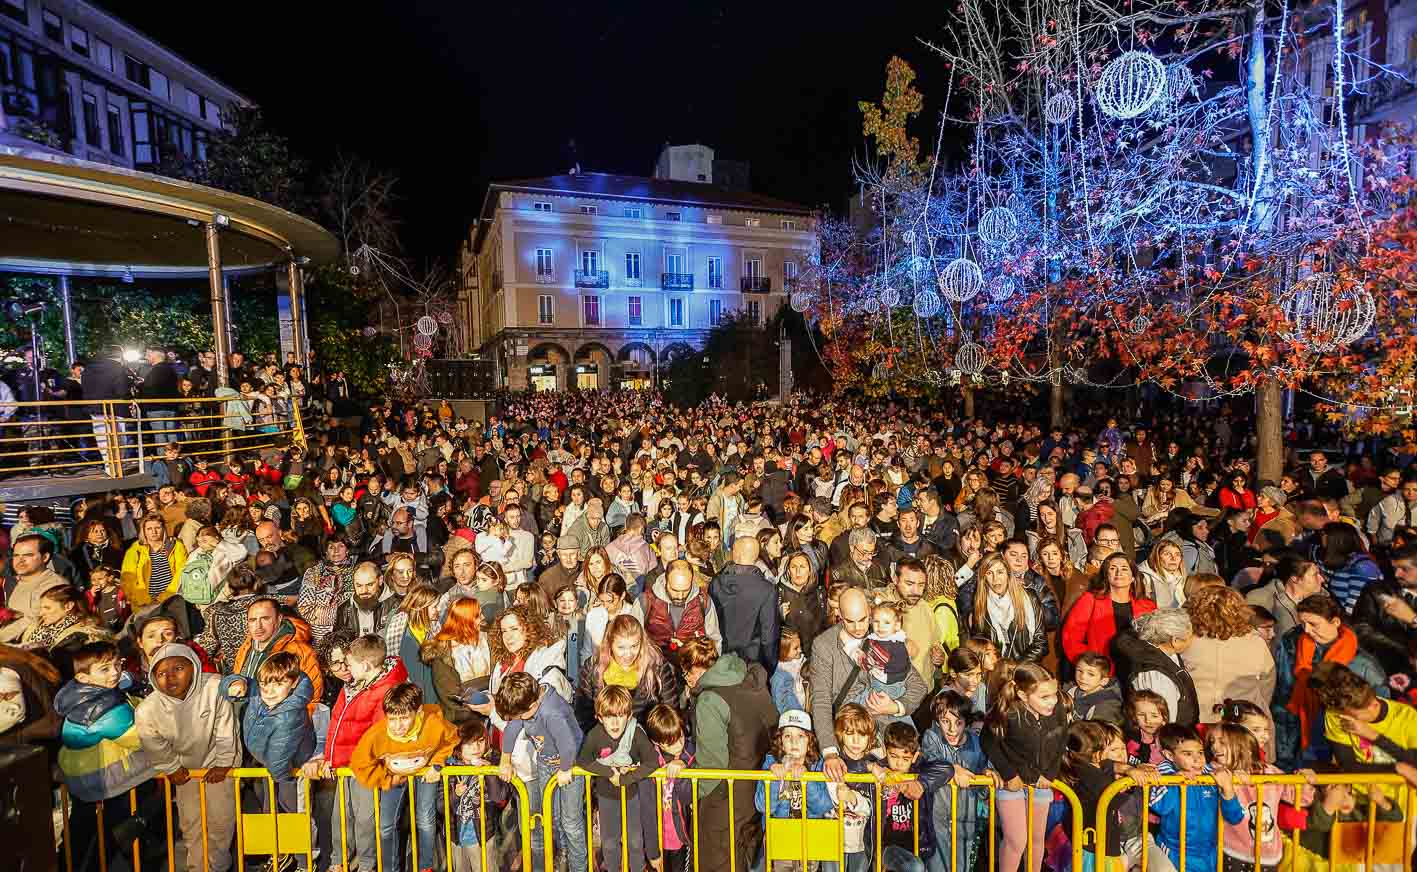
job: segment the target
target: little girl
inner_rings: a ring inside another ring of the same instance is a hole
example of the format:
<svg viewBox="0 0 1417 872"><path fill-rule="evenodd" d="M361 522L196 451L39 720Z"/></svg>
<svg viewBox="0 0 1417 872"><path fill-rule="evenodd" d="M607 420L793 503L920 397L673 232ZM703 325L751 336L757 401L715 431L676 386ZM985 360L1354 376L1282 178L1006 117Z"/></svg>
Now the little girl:
<svg viewBox="0 0 1417 872"><path fill-rule="evenodd" d="M1036 663L1024 662L1013 667L999 693L980 741L993 768L1004 781L1004 788L997 792L997 809L1002 825L1003 839L998 869L1016 870L1027 848L1031 828L1033 849L1029 872L1040 872L1044 857L1045 832L1052 800L1051 782L1060 774L1069 718L1066 705L1060 706L1059 685L1050 672ZM1030 822L1028 801L1032 794L1032 818Z"/></svg>
<svg viewBox="0 0 1417 872"><path fill-rule="evenodd" d="M100 622L102 626L115 633L125 624L131 613L126 597L120 587L120 572L115 569L101 564L91 569L88 588L84 595L90 610Z"/></svg>
<svg viewBox="0 0 1417 872"><path fill-rule="evenodd" d="M1154 767L1147 765L1136 767L1130 765L1122 730L1114 724L1102 721L1084 720L1070 725L1066 751L1062 765L1062 779L1074 788L1083 809L1098 809L1102 793L1118 778L1131 776L1143 789L1157 773ZM1137 791L1126 791L1115 796L1109 804L1104 862L1098 871L1095 840L1084 844L1083 872L1121 872L1132 867L1140 858L1139 842L1140 830L1141 796ZM1085 823L1084 833L1094 832Z"/></svg>
<svg viewBox="0 0 1417 872"><path fill-rule="evenodd" d="M628 612L643 624L643 616L638 601L632 601L628 594L628 588L622 576L612 572L601 579L593 593L597 602L586 612L586 627L589 644L598 649L607 628L612 620L623 612Z"/></svg>
<svg viewBox="0 0 1417 872"><path fill-rule="evenodd" d="M1234 700L1226 699L1221 707L1221 722L1239 725L1250 731L1258 743L1262 753L1262 760L1268 761L1273 759L1273 723L1268 713L1257 705L1247 700Z"/></svg>
<svg viewBox="0 0 1417 872"><path fill-rule="evenodd" d="M1263 761L1259 743L1251 731L1236 723L1222 723L1209 728L1205 737L1208 754L1214 768L1228 770L1234 774L1234 791L1245 814L1238 823L1226 822L1223 838L1224 872L1253 872L1256 855L1254 814L1258 804L1259 792L1247 776L1262 774L1283 774L1278 768ZM1261 840L1259 855L1262 867L1267 872L1274 872L1283 856L1284 846L1279 826L1281 801L1291 806L1307 805L1313 798L1313 787L1306 784L1300 792L1292 785L1267 785L1263 793L1264 810L1260 820ZM1312 780L1312 769L1304 772Z"/></svg>
<svg viewBox="0 0 1417 872"><path fill-rule="evenodd" d="M803 782L798 780L803 772L822 770L822 759L809 715L803 710L790 710L781 714L777 727L772 736L770 751L762 766L775 778L772 782L758 782L755 793L755 804L758 811L771 817L798 820L802 819L805 800L807 818L825 818L833 815L835 805L824 782ZM801 865L787 861L774 863L774 869L783 872Z"/></svg>
<svg viewBox="0 0 1417 872"><path fill-rule="evenodd" d="M1169 720L1169 707L1165 699L1155 692L1143 689L1134 691L1128 697L1125 711L1126 719L1124 730L1129 761L1133 765L1145 764L1158 765L1163 761L1162 749L1156 739L1156 734Z"/></svg>
<svg viewBox="0 0 1417 872"><path fill-rule="evenodd" d="M796 631L784 628L780 636L778 665L770 680L770 691L779 714L793 709L806 710L809 705L809 701L802 671L805 661L801 639Z"/></svg>
<svg viewBox="0 0 1417 872"><path fill-rule="evenodd" d="M969 700L976 716L988 711L988 691L981 657L974 650L962 645L949 653L946 660L947 673L944 688L955 692Z"/></svg>

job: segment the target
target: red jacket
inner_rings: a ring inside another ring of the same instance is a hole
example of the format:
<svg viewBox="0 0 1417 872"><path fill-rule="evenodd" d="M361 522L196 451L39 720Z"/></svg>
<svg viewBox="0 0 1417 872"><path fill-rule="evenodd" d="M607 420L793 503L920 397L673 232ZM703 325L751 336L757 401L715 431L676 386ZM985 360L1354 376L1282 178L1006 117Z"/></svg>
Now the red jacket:
<svg viewBox="0 0 1417 872"><path fill-rule="evenodd" d="M221 474L210 468L205 473L194 470L189 476L189 482L201 497L206 497L208 490L212 483L219 482L222 478Z"/></svg>
<svg viewBox="0 0 1417 872"><path fill-rule="evenodd" d="M1099 500L1090 508L1077 517L1077 527L1082 531L1085 543L1090 547L1095 537L1097 528L1104 523L1110 523L1116 510L1111 500L1103 501Z"/></svg>
<svg viewBox="0 0 1417 872"><path fill-rule="evenodd" d="M356 746L364 734L377 722L384 717L383 699L389 689L408 680L408 673L402 661L393 657L393 665L387 669L384 675L351 697L348 683L342 689L333 706L325 750L325 759L330 766L336 768L348 766Z"/></svg>
<svg viewBox="0 0 1417 872"><path fill-rule="evenodd" d="M1061 633L1062 644L1067 661L1075 664L1082 653L1088 651L1110 656L1110 645L1117 632L1110 596L1104 592L1100 594L1084 593L1069 611L1064 621ZM1132 603L1133 619L1153 611L1157 608L1156 602L1143 598L1133 598Z"/></svg>

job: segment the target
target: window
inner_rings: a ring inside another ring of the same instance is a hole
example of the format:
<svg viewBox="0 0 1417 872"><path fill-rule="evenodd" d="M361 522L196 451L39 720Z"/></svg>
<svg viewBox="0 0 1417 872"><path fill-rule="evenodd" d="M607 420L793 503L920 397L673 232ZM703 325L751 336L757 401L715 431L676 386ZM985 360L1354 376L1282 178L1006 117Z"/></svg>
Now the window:
<svg viewBox="0 0 1417 872"><path fill-rule="evenodd" d="M28 19L25 0L0 0L0 12L11 18L27 24Z"/></svg>
<svg viewBox="0 0 1417 872"><path fill-rule="evenodd" d="M745 226L750 227L760 227L761 223L761 219L756 217L750 217L745 219Z"/></svg>
<svg viewBox="0 0 1417 872"><path fill-rule="evenodd" d="M625 278L628 280L637 280L641 279L641 256L639 252L626 252Z"/></svg>
<svg viewBox="0 0 1417 872"><path fill-rule="evenodd" d="M43 31L46 37L51 41L63 43L63 20L57 14L46 8L42 10L42 21Z"/></svg>
<svg viewBox="0 0 1417 872"><path fill-rule="evenodd" d="M627 298L628 314L628 322L630 326L642 326L642 298L638 296L631 296Z"/></svg>
<svg viewBox="0 0 1417 872"><path fill-rule="evenodd" d="M584 326L599 326L601 322L600 319L600 296L586 296L582 298Z"/></svg>
<svg viewBox="0 0 1417 872"><path fill-rule="evenodd" d="M711 214L706 217L707 223L711 225L722 225L722 215Z"/></svg>
<svg viewBox="0 0 1417 872"><path fill-rule="evenodd" d="M669 326L674 327L684 327L684 317L683 300L679 298L671 298L669 301Z"/></svg>
<svg viewBox="0 0 1417 872"><path fill-rule="evenodd" d="M723 265L721 257L712 256L707 258L707 275L708 287L712 289L722 289L723 285Z"/></svg>
<svg viewBox="0 0 1417 872"><path fill-rule="evenodd" d="M75 53L85 57L90 57L90 45L88 32L83 29L75 25L70 25L70 47Z"/></svg>
<svg viewBox="0 0 1417 872"><path fill-rule="evenodd" d="M137 60L130 55L125 55L125 75L128 80L146 89L151 89L151 81L150 68L145 64Z"/></svg>
<svg viewBox="0 0 1417 872"><path fill-rule="evenodd" d="M758 300L747 300L747 308L748 314L752 323L756 324L760 322L760 304Z"/></svg>
<svg viewBox="0 0 1417 872"><path fill-rule="evenodd" d="M554 323L554 297L551 295L540 295L538 298L538 323L544 325L550 325Z"/></svg>
<svg viewBox="0 0 1417 872"><path fill-rule="evenodd" d="M537 201L532 204L533 211L542 212L549 212L553 211L551 202L545 201Z"/></svg>
<svg viewBox="0 0 1417 872"><path fill-rule="evenodd" d="M598 215L598 207L593 205L582 205L579 210L581 214L593 216Z"/></svg>
<svg viewBox="0 0 1417 872"><path fill-rule="evenodd" d="M707 175L700 172L697 176L697 181L702 182L707 182Z"/></svg>
<svg viewBox="0 0 1417 872"><path fill-rule="evenodd" d="M595 273L599 271L599 251L594 249L583 249L580 254L582 271L586 273Z"/></svg>
<svg viewBox="0 0 1417 872"><path fill-rule="evenodd" d="M108 143L108 150L113 154L121 156L124 154L125 145L122 127L122 116L117 107L109 105L107 109Z"/></svg>
<svg viewBox="0 0 1417 872"><path fill-rule="evenodd" d="M711 326L718 326L722 320L722 301L719 299L709 299L709 322Z"/></svg>
<svg viewBox="0 0 1417 872"><path fill-rule="evenodd" d="M665 221L678 222L682 221L682 212L665 212Z"/></svg>
<svg viewBox="0 0 1417 872"><path fill-rule="evenodd" d="M93 146L101 146L102 142L97 99L94 95L84 94L82 99L85 136L86 144Z"/></svg>
<svg viewBox="0 0 1417 872"><path fill-rule="evenodd" d="M638 207L629 207L624 210L624 217L638 219L643 217L642 209Z"/></svg>
<svg viewBox="0 0 1417 872"><path fill-rule="evenodd" d="M156 95L166 99L171 99L170 86L168 79L164 74L155 69L150 69L150 77L151 85L150 90Z"/></svg>
<svg viewBox="0 0 1417 872"><path fill-rule="evenodd" d="M536 261L536 272L538 280L549 279L554 275L553 262L553 253L551 248L537 248L535 253Z"/></svg>
<svg viewBox="0 0 1417 872"><path fill-rule="evenodd" d="M685 256L681 253L668 253L665 259L666 266L665 271L672 274L680 274L684 273L684 262Z"/></svg>
<svg viewBox="0 0 1417 872"><path fill-rule="evenodd" d="M783 219L781 223L781 229L787 231L796 231L796 224L795 220Z"/></svg>
<svg viewBox="0 0 1417 872"><path fill-rule="evenodd" d="M150 117L145 103L135 103L130 106L132 123L135 163L139 165L148 165L157 162L152 142L152 134L150 126Z"/></svg>
<svg viewBox="0 0 1417 872"><path fill-rule="evenodd" d="M221 125L222 121L220 108L217 103L202 96L203 116L209 123L216 125Z"/></svg>
<svg viewBox="0 0 1417 872"><path fill-rule="evenodd" d="M94 59L99 66L110 71L114 71L114 60L112 46L108 43L101 39L95 38L94 43Z"/></svg>
<svg viewBox="0 0 1417 872"><path fill-rule="evenodd" d="M745 260L744 269L744 276L751 279L756 279L762 277L763 273L763 261L758 258L749 258Z"/></svg>
<svg viewBox="0 0 1417 872"><path fill-rule="evenodd" d="M798 274L798 264L794 261L784 261L783 267L784 283L787 287L795 284Z"/></svg>

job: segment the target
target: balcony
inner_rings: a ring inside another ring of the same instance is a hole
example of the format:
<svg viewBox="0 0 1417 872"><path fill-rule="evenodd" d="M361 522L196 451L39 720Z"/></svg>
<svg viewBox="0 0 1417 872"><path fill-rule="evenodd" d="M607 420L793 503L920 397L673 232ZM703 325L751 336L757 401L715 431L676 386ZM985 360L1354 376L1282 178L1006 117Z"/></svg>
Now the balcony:
<svg viewBox="0 0 1417 872"><path fill-rule="evenodd" d="M625 287L639 288L643 286L643 282L641 276L635 275L637 276L628 276L623 279L623 283Z"/></svg>
<svg viewBox="0 0 1417 872"><path fill-rule="evenodd" d="M502 272L498 271L494 271L491 276L491 289L493 293L497 293L503 290L504 285Z"/></svg>
<svg viewBox="0 0 1417 872"><path fill-rule="evenodd" d="M604 289L609 288L609 273L605 270L596 270L590 271L576 270L574 274L575 288L595 288Z"/></svg>
<svg viewBox="0 0 1417 872"><path fill-rule="evenodd" d="M543 272L537 271L535 279L537 284L554 284L556 280L554 272Z"/></svg>
<svg viewBox="0 0 1417 872"><path fill-rule="evenodd" d="M771 292L771 281L769 277L763 276L745 276L741 278L741 291L744 293L752 293L765 294Z"/></svg>
<svg viewBox="0 0 1417 872"><path fill-rule="evenodd" d="M661 273L661 289L668 291L692 291L694 287L694 275L687 273L667 273Z"/></svg>

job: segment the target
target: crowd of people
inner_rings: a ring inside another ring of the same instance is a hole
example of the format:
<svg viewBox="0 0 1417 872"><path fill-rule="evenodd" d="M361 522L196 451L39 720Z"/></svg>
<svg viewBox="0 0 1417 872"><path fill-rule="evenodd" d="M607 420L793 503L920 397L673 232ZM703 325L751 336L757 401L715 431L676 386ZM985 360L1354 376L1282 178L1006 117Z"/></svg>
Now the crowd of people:
<svg viewBox="0 0 1417 872"><path fill-rule="evenodd" d="M798 843L764 857L763 832L775 820L838 818L847 870L1069 870L1068 810L1057 784L1077 795L1092 827L1103 789L1124 775L1151 789L1121 793L1106 810L1106 843L1082 845L1090 867L1213 870L1277 866L1295 828L1305 857L1322 864L1338 823L1402 817L1392 791L1343 785L1256 790L1256 774L1396 772L1417 786L1417 468L1403 446L1316 442L1321 432L1293 432L1280 480L1258 480L1250 422L1227 408L1203 417L1170 410L1045 427L1008 408L968 420L945 407L904 407L796 394L787 402L670 408L656 394L623 392L506 396L484 421L459 417L448 403L376 403L361 417L311 432L309 443L217 460L169 440L155 490L81 500L70 525L31 505L0 539L5 576L0 643L0 743L42 745L71 801L68 847L79 869L99 869L97 821L165 856L163 778L173 789L180 864L191 872L231 870L239 812L308 814L317 871L518 868L524 817L547 821L556 868L675 871L791 865ZM231 785L232 768L265 767L275 782ZM695 769L769 773L755 781L697 778ZM1152 783L1165 774L1213 777L1186 790ZM121 868L127 846L110 836L106 869ZM541 828L531 837L532 869L546 868ZM281 871L303 855L269 859Z"/></svg>

